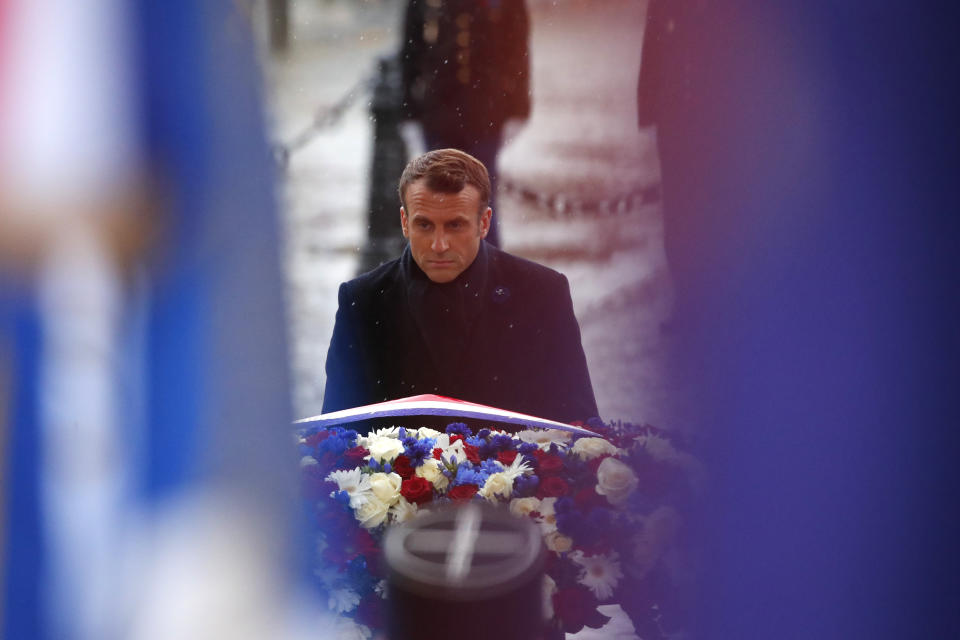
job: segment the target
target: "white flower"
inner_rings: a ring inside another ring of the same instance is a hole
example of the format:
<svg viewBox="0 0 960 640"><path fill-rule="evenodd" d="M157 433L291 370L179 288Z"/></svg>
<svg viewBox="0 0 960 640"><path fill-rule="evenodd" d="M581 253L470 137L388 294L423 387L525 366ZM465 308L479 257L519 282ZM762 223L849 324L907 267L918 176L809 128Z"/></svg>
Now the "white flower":
<svg viewBox="0 0 960 640"><path fill-rule="evenodd" d="M570 555L574 562L582 568L577 582L592 590L595 596L601 601L612 597L614 589L623 577L617 553L612 551L609 556L601 554L586 557L581 551L577 551Z"/></svg>
<svg viewBox="0 0 960 640"><path fill-rule="evenodd" d="M558 498L554 497L548 497L541 500L537 510L541 516L538 521L541 530L544 535L554 532L557 528L556 521L555 504Z"/></svg>
<svg viewBox="0 0 960 640"><path fill-rule="evenodd" d="M310 466L315 466L319 464L317 460L312 456L303 456L300 461L300 467L303 468Z"/></svg>
<svg viewBox="0 0 960 640"><path fill-rule="evenodd" d="M641 442L649 455L656 460L669 462L677 460L678 453L669 440L658 435L651 433L637 440Z"/></svg>
<svg viewBox="0 0 960 640"><path fill-rule="evenodd" d="M573 547L573 542L571 538L562 534L557 531L554 531L544 536L544 542L548 549L559 554L560 553L568 553Z"/></svg>
<svg viewBox="0 0 960 640"><path fill-rule="evenodd" d="M334 482L338 485L339 490L347 492L350 498L350 504L351 508L356 509L367 501L371 488L369 475L364 475L358 467L357 469L332 471L327 477L326 480Z"/></svg>
<svg viewBox="0 0 960 640"><path fill-rule="evenodd" d="M418 439L436 438L442 435L441 432L426 427L422 427L417 430L417 435Z"/></svg>
<svg viewBox="0 0 960 640"><path fill-rule="evenodd" d="M415 472L417 476L422 477L432 484L438 491L442 491L449 485L449 480L442 472L443 468L440 462L434 459L426 459L422 465L416 468Z"/></svg>
<svg viewBox="0 0 960 640"><path fill-rule="evenodd" d="M517 454L510 465L505 468L503 473L509 477L512 481L520 476L533 471L528 462L524 458L524 456ZM498 463L502 466L504 464Z"/></svg>
<svg viewBox="0 0 960 640"><path fill-rule="evenodd" d="M405 498L401 497L390 509L390 514L394 523L402 523L407 521L414 517L418 511L418 505L408 502Z"/></svg>
<svg viewBox="0 0 960 640"><path fill-rule="evenodd" d="M526 430L517 433L515 436L524 442L536 443L541 449L547 450L551 444L555 443L561 446L566 446L571 437L571 433L566 431L554 429Z"/></svg>
<svg viewBox="0 0 960 640"><path fill-rule="evenodd" d="M400 487L403 479L396 473L385 473L379 472L371 474L370 479L371 491L374 496L389 506L395 503L400 498Z"/></svg>
<svg viewBox="0 0 960 640"><path fill-rule="evenodd" d="M488 477L483 487L479 490L479 494L484 498L490 501L495 501L498 497L506 499L509 498L513 487L513 479L503 472L499 472L493 474Z"/></svg>
<svg viewBox="0 0 960 640"><path fill-rule="evenodd" d="M386 437L378 437L372 439L367 448L370 452L370 458L382 463L385 462L393 462L404 450L402 442L396 438Z"/></svg>
<svg viewBox="0 0 960 640"><path fill-rule="evenodd" d="M550 576L545 574L543 577L542 587L543 607L544 620L551 620L555 614L553 606L552 597L557 591L557 586L555 581Z"/></svg>
<svg viewBox="0 0 960 640"><path fill-rule="evenodd" d="M599 465L597 473L598 483L595 489L598 494L605 495L610 503L615 505L623 503L639 483L631 468L616 458L609 457L604 459Z"/></svg>
<svg viewBox="0 0 960 640"><path fill-rule="evenodd" d="M540 500L535 497L527 497L523 498L516 498L511 500L509 508L510 512L515 515L521 517L527 517L533 512L538 510Z"/></svg>
<svg viewBox="0 0 960 640"><path fill-rule="evenodd" d="M354 515L362 527L369 529L374 528L386 521L390 509L390 505L382 501L377 497L370 495L367 500L359 508L355 510Z"/></svg>
<svg viewBox="0 0 960 640"><path fill-rule="evenodd" d="M450 460L454 459L461 463L466 461L467 459L465 448L462 440L458 440L444 448L441 455L446 459Z"/></svg>
<svg viewBox="0 0 960 640"><path fill-rule="evenodd" d="M393 439L399 438L399 433L400 427L393 426L391 427L383 428L372 431L367 437L373 437L384 438L382 437L395 438Z"/></svg>
<svg viewBox="0 0 960 640"><path fill-rule="evenodd" d="M334 640L370 640L372 637L372 631L364 625L360 624L349 618L344 617L337 619L336 628L333 635Z"/></svg>
<svg viewBox="0 0 960 640"><path fill-rule="evenodd" d="M591 460L605 454L610 455L615 455L619 452L615 446L604 438L596 437L587 437L576 440L572 448L572 452L585 460Z"/></svg>
<svg viewBox="0 0 960 640"><path fill-rule="evenodd" d="M642 577L654 567L670 546L681 524L680 516L673 507L661 506L643 519L640 531L633 539L633 561L631 565L632 570Z"/></svg>
<svg viewBox="0 0 960 640"><path fill-rule="evenodd" d="M356 608L360 601L360 596L354 591L348 587L340 587L329 591L328 605L331 610L336 613L345 613L351 611Z"/></svg>

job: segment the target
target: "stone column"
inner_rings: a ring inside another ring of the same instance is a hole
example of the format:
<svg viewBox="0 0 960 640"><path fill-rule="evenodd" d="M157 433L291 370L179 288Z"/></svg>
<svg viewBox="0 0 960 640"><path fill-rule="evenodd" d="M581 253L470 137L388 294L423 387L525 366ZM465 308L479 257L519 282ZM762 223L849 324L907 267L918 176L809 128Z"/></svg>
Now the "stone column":
<svg viewBox="0 0 960 640"><path fill-rule="evenodd" d="M677 395L663 373L668 344L659 328L670 307L670 289L663 248L663 216L658 196L659 169L653 129L638 130L636 97L647 0L526 0L531 22L531 65L532 113L524 127L508 136L499 158L500 184L497 210L505 249L563 271L569 280L598 406L603 418L647 421L667 429L678 425L675 408Z"/></svg>
<svg viewBox="0 0 960 640"><path fill-rule="evenodd" d="M526 126L503 146L499 160L502 184L501 207L506 248L523 253L540 254L544 252L577 250L600 255L639 241L636 228L624 235L622 216L637 216L648 190L659 181L653 131L639 131L637 125L636 97L646 0L526 0L531 22L531 69L532 111ZM547 222L561 218L573 225L551 225ZM610 233L611 219L620 219L617 230ZM569 236L580 237L572 246Z"/></svg>

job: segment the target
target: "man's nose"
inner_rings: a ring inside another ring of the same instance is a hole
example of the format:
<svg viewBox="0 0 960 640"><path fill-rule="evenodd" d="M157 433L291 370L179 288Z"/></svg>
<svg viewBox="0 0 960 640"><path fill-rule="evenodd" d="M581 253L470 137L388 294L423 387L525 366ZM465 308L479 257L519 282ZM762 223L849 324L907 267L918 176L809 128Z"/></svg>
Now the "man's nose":
<svg viewBox="0 0 960 640"><path fill-rule="evenodd" d="M445 234L442 230L437 230L434 234L431 249L436 253L443 253L450 247L446 239Z"/></svg>

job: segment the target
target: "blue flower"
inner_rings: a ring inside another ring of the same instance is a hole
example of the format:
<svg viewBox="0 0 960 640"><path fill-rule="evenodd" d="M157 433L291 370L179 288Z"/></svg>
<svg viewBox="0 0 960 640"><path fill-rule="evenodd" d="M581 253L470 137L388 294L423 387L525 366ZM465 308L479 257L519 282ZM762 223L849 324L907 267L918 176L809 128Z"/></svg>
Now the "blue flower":
<svg viewBox="0 0 960 640"><path fill-rule="evenodd" d="M486 480L489 475L466 464L463 464L458 467L456 477L452 483L455 486L463 484L475 484L481 487L485 484Z"/></svg>
<svg viewBox="0 0 960 640"><path fill-rule="evenodd" d="M483 428L478 432L477 437L482 439L486 439L489 438L491 431L487 428Z"/></svg>
<svg viewBox="0 0 960 640"><path fill-rule="evenodd" d="M487 444L487 441L476 436L470 436L465 438L466 443L479 448Z"/></svg>
<svg viewBox="0 0 960 640"><path fill-rule="evenodd" d="M472 431L465 423L459 422L451 423L447 425L445 432L450 435L459 434L467 437L472 435Z"/></svg>
<svg viewBox="0 0 960 640"><path fill-rule="evenodd" d="M587 524L582 515L576 509L572 510L560 511L558 508L560 500L555 505L555 515L557 530L561 533L576 540L582 540L586 537L590 527Z"/></svg>
<svg viewBox="0 0 960 640"><path fill-rule="evenodd" d="M513 449L515 445L511 436L506 434L496 434L490 439L490 444L495 450L504 451Z"/></svg>
<svg viewBox="0 0 960 640"><path fill-rule="evenodd" d="M526 456L531 455L538 449L538 445L534 443L528 442L522 442L518 447L519 453Z"/></svg>
<svg viewBox="0 0 960 640"><path fill-rule="evenodd" d="M539 484L539 478L534 475L519 475L514 481L514 493L515 497L530 497L536 494Z"/></svg>
<svg viewBox="0 0 960 640"><path fill-rule="evenodd" d="M599 417L590 417L585 423L586 427L592 430L596 431L600 433L606 433L610 431L610 426L606 425Z"/></svg>
<svg viewBox="0 0 960 640"><path fill-rule="evenodd" d="M346 491L340 490L333 493L333 497L336 502L342 506L349 508L350 502L350 496Z"/></svg>
<svg viewBox="0 0 960 640"><path fill-rule="evenodd" d="M412 437L403 439L404 451L410 460L411 466L415 468L423 465L426 460L432 458L432 453L435 442L433 439L427 439L419 440Z"/></svg>
<svg viewBox="0 0 960 640"><path fill-rule="evenodd" d="M502 467L498 461L492 460L482 460L480 466L480 470L488 475L491 475L498 472L502 471Z"/></svg>
<svg viewBox="0 0 960 640"><path fill-rule="evenodd" d="M478 454L481 459L487 459L492 457L496 457L498 451L489 440L480 440L480 443L478 447Z"/></svg>

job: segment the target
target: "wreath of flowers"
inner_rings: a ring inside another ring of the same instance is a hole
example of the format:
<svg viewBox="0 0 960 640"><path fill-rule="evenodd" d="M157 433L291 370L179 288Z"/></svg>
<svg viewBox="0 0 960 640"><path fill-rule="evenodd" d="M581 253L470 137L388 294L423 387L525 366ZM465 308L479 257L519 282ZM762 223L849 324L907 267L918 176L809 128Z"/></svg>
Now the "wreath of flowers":
<svg viewBox="0 0 960 640"><path fill-rule="evenodd" d="M560 430L528 430L512 433L485 428L475 433L464 423L451 423L442 431L396 427L374 431L364 437L347 428L305 429L298 434L301 457L302 494L316 541L315 582L331 611L344 617L351 637L370 638L385 626L386 583L379 545L387 528L444 503L479 499L503 506L516 515L530 518L540 526L548 553L544 582L545 637L559 638L587 627L600 629L609 619L596 608L605 603L619 603L630 617L640 638L671 638L683 625L683 521L704 475L697 460L677 447L669 436L654 426L592 422L585 426L598 434L588 437Z"/></svg>

